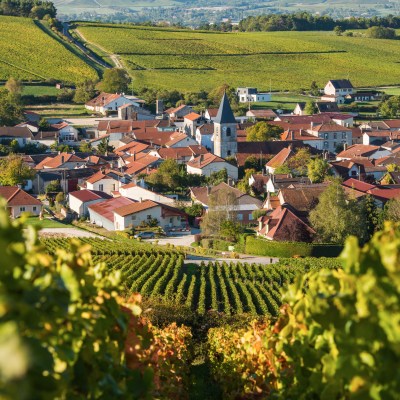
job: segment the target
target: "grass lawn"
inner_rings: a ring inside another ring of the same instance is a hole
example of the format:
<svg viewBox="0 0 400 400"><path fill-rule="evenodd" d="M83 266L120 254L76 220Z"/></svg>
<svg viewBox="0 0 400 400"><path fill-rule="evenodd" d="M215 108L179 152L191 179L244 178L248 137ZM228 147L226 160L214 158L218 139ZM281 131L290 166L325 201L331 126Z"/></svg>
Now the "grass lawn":
<svg viewBox="0 0 400 400"><path fill-rule="evenodd" d="M71 104L51 104L47 105L35 105L27 106L28 109L48 118L53 117L57 118L70 117L85 117L90 115L83 105Z"/></svg>
<svg viewBox="0 0 400 400"><path fill-rule="evenodd" d="M38 226L41 228L72 228L74 227L70 224L60 222L55 220L46 218L42 220L41 220L37 217L29 217L24 224L34 226Z"/></svg>
<svg viewBox="0 0 400 400"><path fill-rule="evenodd" d="M261 102L251 103L251 109L265 109L263 108L280 109L293 111L295 107L298 102L305 102L313 100L319 100L308 96L301 95L294 93L277 93L271 92L271 102Z"/></svg>

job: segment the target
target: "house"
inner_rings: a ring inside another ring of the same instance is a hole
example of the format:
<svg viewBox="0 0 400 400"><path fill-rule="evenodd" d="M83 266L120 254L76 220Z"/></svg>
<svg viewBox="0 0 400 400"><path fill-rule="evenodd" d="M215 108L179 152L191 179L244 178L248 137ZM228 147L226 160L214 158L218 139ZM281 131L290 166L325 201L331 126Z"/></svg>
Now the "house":
<svg viewBox="0 0 400 400"><path fill-rule="evenodd" d="M22 213L27 212L34 216L38 216L40 214L42 207L42 203L37 199L32 196L23 190L16 186L0 186L0 197L4 198L7 202L6 208L7 208L9 215L13 218L18 218Z"/></svg>
<svg viewBox="0 0 400 400"><path fill-rule="evenodd" d="M130 205L135 203L134 201L124 197L118 197L116 198L112 198L108 200L94 204L88 206L89 216L90 222L94 224L104 228L110 231L116 230L114 211L122 207ZM122 231L123 229L117 229Z"/></svg>
<svg viewBox="0 0 400 400"><path fill-rule="evenodd" d="M337 152L338 147L345 146L343 145L351 146L352 142L352 130L343 126L339 125L332 121L331 122L320 124L322 125L315 125L312 123L308 133L317 137L323 139L323 150L335 153Z"/></svg>
<svg viewBox="0 0 400 400"><path fill-rule="evenodd" d="M128 183L129 181L128 177L122 173L118 171L110 170L100 170L85 181L85 185L86 189L91 190L97 191L104 192L110 195L114 192L118 191L121 186Z"/></svg>
<svg viewBox="0 0 400 400"><path fill-rule="evenodd" d="M284 163L288 161L288 159L294 155L294 154L290 145L286 148L284 148L276 155L270 160L266 163L266 169L270 174L274 174L275 170L280 167L284 165Z"/></svg>
<svg viewBox="0 0 400 400"><path fill-rule="evenodd" d="M47 157L35 167L36 170L49 169L72 169L81 167L85 166L85 160L81 158L74 154L70 153L63 152L58 154L54 157Z"/></svg>
<svg viewBox="0 0 400 400"><path fill-rule="evenodd" d="M68 205L71 210L76 213L77 217L89 217L89 212L88 208L90 205L105 201L112 198L111 196L103 192L98 191L94 191L83 189L85 190L80 190L68 193Z"/></svg>
<svg viewBox="0 0 400 400"><path fill-rule="evenodd" d="M118 118L121 120L153 120L155 116L148 110L142 107L143 106L139 107L134 104L124 104L118 108ZM130 100L134 102L140 104L145 102L140 99L129 96L125 96Z"/></svg>
<svg viewBox="0 0 400 400"><path fill-rule="evenodd" d="M269 93L262 93L258 92L257 88L245 87L239 87L236 92L240 103L257 102L267 102L271 101L271 94Z"/></svg>
<svg viewBox="0 0 400 400"><path fill-rule="evenodd" d="M165 112L168 116L170 120L171 119L177 120L182 119L187 115L193 112L192 107L188 106L188 105L183 104L179 106L174 108L167 109Z"/></svg>
<svg viewBox="0 0 400 400"><path fill-rule="evenodd" d="M379 146L359 144L353 145L347 147L345 146L344 150L337 154L337 160L352 159L358 157L364 157L372 159L379 159L383 157L387 156L391 154L391 150L384 149Z"/></svg>
<svg viewBox="0 0 400 400"><path fill-rule="evenodd" d="M246 116L250 118L252 118L257 121L268 120L274 120L277 116L277 114L271 109L259 109L255 110L250 110L246 112Z"/></svg>
<svg viewBox="0 0 400 400"><path fill-rule="evenodd" d="M207 149L203 146L198 145L192 146L174 148L161 148L155 152L161 159L165 160L170 159L174 159L179 164L185 164L192 159L200 155L204 155L209 153Z"/></svg>
<svg viewBox="0 0 400 400"><path fill-rule="evenodd" d="M267 192L267 188L268 184L271 179L271 177L267 175L261 174L252 174L249 178L248 184L257 192L261 194Z"/></svg>
<svg viewBox="0 0 400 400"><path fill-rule="evenodd" d="M9 142L13 140L17 140L19 146L24 147L27 143L33 141L34 137L33 133L29 129L29 128L25 126L10 127L6 127L2 126L4 127L0 127L0 143L5 142L5 141Z"/></svg>
<svg viewBox="0 0 400 400"><path fill-rule="evenodd" d="M305 242L311 242L313 236L316 232L311 227L305 220L296 215L296 213L287 206L279 206L270 213L270 214L263 216L258 219L259 225L257 231L257 235L262 236L269 240L292 242L298 241Z"/></svg>
<svg viewBox="0 0 400 400"><path fill-rule="evenodd" d="M380 100L381 96L381 92L375 91L357 91L357 93L350 94L345 98L352 102L367 102Z"/></svg>
<svg viewBox="0 0 400 400"><path fill-rule="evenodd" d="M201 124L202 117L201 115L194 112L192 112L184 116L184 128L183 128L185 133L190 136L195 137L196 131L197 126Z"/></svg>
<svg viewBox="0 0 400 400"><path fill-rule="evenodd" d="M96 97L91 100L85 104L85 108L90 111L93 111L105 115L111 112L117 113L119 107L129 104L139 107L143 106L144 101L140 99L134 98L130 98L122 94L113 94L102 92Z"/></svg>
<svg viewBox="0 0 400 400"><path fill-rule="evenodd" d="M58 131L58 137L60 142L74 142L78 141L78 130L64 121L60 122L61 123L51 125L51 128Z"/></svg>
<svg viewBox="0 0 400 400"><path fill-rule="evenodd" d="M290 174L272 174L266 186L266 190L268 194L278 193L281 189L291 187L305 185L310 185L311 181L306 177L294 177Z"/></svg>
<svg viewBox="0 0 400 400"><path fill-rule="evenodd" d="M382 178L386 171L386 167L375 165L372 160L365 157L355 157L355 158L332 162L330 164L332 168L334 175L342 177L343 179L354 178L365 180L367 179L376 181Z"/></svg>
<svg viewBox="0 0 400 400"><path fill-rule="evenodd" d="M194 174L201 175L209 177L212 173L220 171L225 168L229 177L235 180L239 179L238 178L238 168L219 157L211 153L202 154L187 163L187 172L190 174Z"/></svg>
<svg viewBox="0 0 400 400"><path fill-rule="evenodd" d="M236 203L234 206L233 212L236 217L236 221L246 225L254 222L252 214L254 210L260 209L262 205L261 201L237 189L232 187L225 183L220 183L220 184L211 188L209 187L195 187L191 188L191 196L194 201L203 205L203 206L207 211L212 201L212 196L221 190L231 193L236 199Z"/></svg>
<svg viewBox="0 0 400 400"><path fill-rule="evenodd" d="M210 123L206 124L203 124L197 127L196 132L196 139L197 143L206 148L211 152L213 152L214 148L213 136L214 132L214 125Z"/></svg>
<svg viewBox="0 0 400 400"><path fill-rule="evenodd" d="M377 130L379 131L364 131L362 136L363 140L362 143L365 145L381 145L389 141L395 141L400 142L400 131L398 132L394 132L387 130L381 131Z"/></svg>
<svg viewBox="0 0 400 400"><path fill-rule="evenodd" d="M124 197L137 201L149 200L166 205L174 205L175 199L164 196L160 194L144 188L138 184L134 183L130 183L120 187L119 194Z"/></svg>
<svg viewBox="0 0 400 400"><path fill-rule="evenodd" d="M182 147L186 147L192 145L197 145L197 143L195 139L182 132L175 132L170 135L170 140L168 140L165 144L166 147L175 148Z"/></svg>
<svg viewBox="0 0 400 400"><path fill-rule="evenodd" d="M152 220L157 220L159 226L160 226L166 230L182 228L187 226L187 216L184 212L172 207L149 200L142 201L136 202L114 209L114 230L123 230L136 227L145 222Z"/></svg>
<svg viewBox="0 0 400 400"><path fill-rule="evenodd" d="M206 120L213 121L216 117L218 113L218 108L207 108L205 112L204 117Z"/></svg>
<svg viewBox="0 0 400 400"><path fill-rule="evenodd" d="M333 96L338 104L344 104L346 96L355 93L354 88L349 79L343 79L339 80L330 80L325 86L324 90L325 96L322 98L324 101L326 96Z"/></svg>
<svg viewBox="0 0 400 400"><path fill-rule="evenodd" d="M313 104L315 104L318 113L323 113L327 112L340 113L340 110L336 102L326 101L317 101ZM297 103L292 114L300 116L306 115L305 110L307 103L305 102L301 102Z"/></svg>

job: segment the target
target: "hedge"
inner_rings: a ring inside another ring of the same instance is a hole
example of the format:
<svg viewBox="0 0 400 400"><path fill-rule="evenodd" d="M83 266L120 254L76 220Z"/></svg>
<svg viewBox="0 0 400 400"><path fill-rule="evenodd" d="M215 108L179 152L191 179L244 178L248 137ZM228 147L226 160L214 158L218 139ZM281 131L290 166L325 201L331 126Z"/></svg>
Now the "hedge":
<svg viewBox="0 0 400 400"><path fill-rule="evenodd" d="M295 256L310 257L335 257L339 256L344 247L339 245L293 242L276 242L250 236L246 238L246 254L275 257L291 257Z"/></svg>

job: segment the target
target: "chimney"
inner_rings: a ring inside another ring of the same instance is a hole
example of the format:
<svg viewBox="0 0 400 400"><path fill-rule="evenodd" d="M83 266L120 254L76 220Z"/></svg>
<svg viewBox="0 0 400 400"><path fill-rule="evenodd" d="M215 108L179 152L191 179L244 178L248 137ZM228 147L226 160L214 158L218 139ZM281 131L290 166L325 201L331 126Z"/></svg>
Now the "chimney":
<svg viewBox="0 0 400 400"><path fill-rule="evenodd" d="M132 155L133 159L133 161L136 161L136 152L134 151Z"/></svg>
<svg viewBox="0 0 400 400"><path fill-rule="evenodd" d="M61 159L61 164L64 164L64 157L62 154Z"/></svg>
<svg viewBox="0 0 400 400"><path fill-rule="evenodd" d="M312 131L314 127L314 123L312 120L310 124L311 129Z"/></svg>
<svg viewBox="0 0 400 400"><path fill-rule="evenodd" d="M303 130L301 129L299 131L301 137L303 134Z"/></svg>
<svg viewBox="0 0 400 400"><path fill-rule="evenodd" d="M201 164L204 160L204 155L200 155L200 159L199 161Z"/></svg>
<svg viewBox="0 0 400 400"><path fill-rule="evenodd" d="M344 151L346 151L348 147L347 143L344 143L343 148Z"/></svg>
<svg viewBox="0 0 400 400"><path fill-rule="evenodd" d="M139 201L141 204L143 200L142 201L142 197L141 198L140 196Z"/></svg>

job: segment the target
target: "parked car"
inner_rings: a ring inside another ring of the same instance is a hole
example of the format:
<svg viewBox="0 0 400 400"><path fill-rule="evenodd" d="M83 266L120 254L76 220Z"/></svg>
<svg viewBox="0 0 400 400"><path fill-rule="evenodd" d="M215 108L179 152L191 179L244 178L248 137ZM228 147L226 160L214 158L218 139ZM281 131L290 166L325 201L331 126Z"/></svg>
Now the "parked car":
<svg viewBox="0 0 400 400"><path fill-rule="evenodd" d="M154 239L155 237L155 233L153 232L148 232L144 231L146 232L139 232L138 234L134 235L134 238L149 239Z"/></svg>

